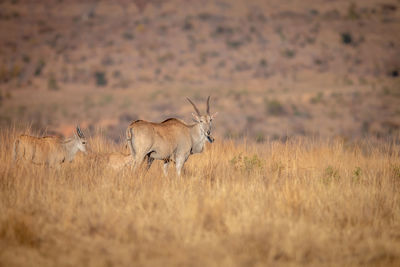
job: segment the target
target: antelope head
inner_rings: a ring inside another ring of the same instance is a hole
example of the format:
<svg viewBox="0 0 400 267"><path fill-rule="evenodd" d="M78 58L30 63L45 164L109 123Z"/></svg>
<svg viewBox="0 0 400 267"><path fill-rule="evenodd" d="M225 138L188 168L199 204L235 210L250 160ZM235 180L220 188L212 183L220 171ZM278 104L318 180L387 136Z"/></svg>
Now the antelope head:
<svg viewBox="0 0 400 267"><path fill-rule="evenodd" d="M77 148L81 151L85 153L86 153L86 147L87 141L84 135L79 126L77 126L76 129L75 138L77 141Z"/></svg>
<svg viewBox="0 0 400 267"><path fill-rule="evenodd" d="M210 96L208 96L206 104L206 115L201 115L200 111L199 110L193 102L188 98L187 99L192 105L196 113L192 113L193 118L196 123L198 123L202 134L203 134L210 143L214 142L214 139L211 133L212 129L212 120L216 117L217 113L215 113L211 115L210 112L210 106L209 104Z"/></svg>

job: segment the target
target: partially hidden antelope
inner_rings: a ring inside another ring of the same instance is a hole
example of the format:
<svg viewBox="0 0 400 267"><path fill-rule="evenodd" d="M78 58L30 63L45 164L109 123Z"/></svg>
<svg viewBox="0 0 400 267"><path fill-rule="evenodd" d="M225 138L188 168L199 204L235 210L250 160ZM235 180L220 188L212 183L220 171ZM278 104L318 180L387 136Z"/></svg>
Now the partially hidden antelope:
<svg viewBox="0 0 400 267"><path fill-rule="evenodd" d="M76 128L76 132L72 138L65 140L59 137L53 136L37 137L26 135L20 135L14 143L13 152L13 158L14 162L18 160L25 160L37 164L44 164L52 166L58 165L66 161L71 162L74 158L77 152L80 151L86 153L86 138L78 125Z"/></svg>
<svg viewBox="0 0 400 267"><path fill-rule="evenodd" d="M196 113L192 113L194 124L188 124L176 118L170 118L160 123L157 123L139 120L132 122L126 130L127 142L133 158L133 169L135 169L147 158L147 168L149 168L155 159L164 161L163 170L165 175L167 175L169 163L172 161L175 162L177 175L180 176L182 167L190 155L202 152L206 141L211 143L215 140L211 134L212 126L212 122L218 113L210 114L209 96L206 103L206 115L202 115L194 103L188 97L187 99L192 105Z"/></svg>
<svg viewBox="0 0 400 267"><path fill-rule="evenodd" d="M127 166L132 162L132 158L130 154L125 154L118 152L112 152L114 153L110 153L108 156L107 166L112 169L116 170L120 170Z"/></svg>
<svg viewBox="0 0 400 267"><path fill-rule="evenodd" d="M121 152L101 153L94 153L92 152L84 156L80 157L80 160L82 160L86 162L89 162L98 166L103 166L106 168L116 170L121 170L125 167L129 166L132 161L132 157L130 153L126 154Z"/></svg>

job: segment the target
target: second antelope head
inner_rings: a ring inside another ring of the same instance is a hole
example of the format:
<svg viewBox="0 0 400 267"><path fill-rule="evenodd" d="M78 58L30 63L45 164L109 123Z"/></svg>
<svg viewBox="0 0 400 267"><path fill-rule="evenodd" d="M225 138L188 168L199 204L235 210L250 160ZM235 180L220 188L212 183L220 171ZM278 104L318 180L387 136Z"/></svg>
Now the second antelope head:
<svg viewBox="0 0 400 267"><path fill-rule="evenodd" d="M188 98L187 99L192 105L196 113L192 113L193 118L195 122L199 124L201 132L205 136L207 140L211 143L215 140L214 139L211 133L212 129L212 123L213 119L217 116L217 112L211 115L210 112L210 104L209 106L210 95L207 99L206 106L206 114L202 116L199 110L193 102Z"/></svg>
<svg viewBox="0 0 400 267"><path fill-rule="evenodd" d="M86 146L87 142L86 138L81 130L79 126L77 126L76 129L75 138L76 146L78 149L79 150L85 153L86 153Z"/></svg>

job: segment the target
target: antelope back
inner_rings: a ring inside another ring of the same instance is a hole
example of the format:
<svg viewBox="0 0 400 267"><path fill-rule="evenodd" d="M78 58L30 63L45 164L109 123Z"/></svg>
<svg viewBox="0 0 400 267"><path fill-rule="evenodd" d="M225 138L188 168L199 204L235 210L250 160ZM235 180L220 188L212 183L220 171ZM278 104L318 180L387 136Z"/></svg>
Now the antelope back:
<svg viewBox="0 0 400 267"><path fill-rule="evenodd" d="M126 166L132 162L132 158L130 154L125 154L117 152L116 152L109 154L108 163L108 167L109 167L116 170L119 169L121 169Z"/></svg>
<svg viewBox="0 0 400 267"><path fill-rule="evenodd" d="M48 162L53 158L58 157L62 157L63 151L61 141L61 139L57 137L44 137L40 138L26 135L21 135L18 140L18 146L16 149L16 154L20 157L29 160L33 161L35 163L44 163Z"/></svg>

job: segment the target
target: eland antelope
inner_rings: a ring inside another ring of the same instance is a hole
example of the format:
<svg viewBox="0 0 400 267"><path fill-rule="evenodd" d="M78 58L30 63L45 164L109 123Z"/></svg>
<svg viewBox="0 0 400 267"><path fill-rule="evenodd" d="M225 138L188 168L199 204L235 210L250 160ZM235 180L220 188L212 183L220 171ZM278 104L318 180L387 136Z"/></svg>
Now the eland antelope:
<svg viewBox="0 0 400 267"><path fill-rule="evenodd" d="M74 160L79 163L85 163L86 165L99 167L100 168L116 170L122 170L126 167L129 166L132 161L132 157L130 153L126 154L121 152L110 152L106 153L102 152L89 152L84 155L77 155Z"/></svg>
<svg viewBox="0 0 400 267"><path fill-rule="evenodd" d="M70 162L74 159L75 155L79 150L86 153L86 139L78 125L73 138L65 140L55 136L37 137L26 135L19 136L14 143L13 152L13 158L14 162L20 159L26 160L36 164L44 164L53 166L68 161Z"/></svg>
<svg viewBox="0 0 400 267"><path fill-rule="evenodd" d="M168 167L171 161L175 162L177 175L180 176L182 167L192 153L202 153L206 140L211 143L215 140L211 134L212 126L212 121L218 113L210 114L209 96L206 103L206 115L202 115L194 103L188 97L187 99L192 105L196 113L192 113L193 117L195 123L190 125L176 118L170 118L160 123L151 122L140 120L135 121L130 124L126 131L127 140L133 159L133 166L134 170L138 166L147 158L147 168L149 168L155 159L164 161L164 174L167 175Z"/></svg>
<svg viewBox="0 0 400 267"><path fill-rule="evenodd" d="M132 162L132 158L130 154L125 154L118 152L112 152L114 153L110 153L108 156L107 166L112 169L116 170L120 170L127 166Z"/></svg>

